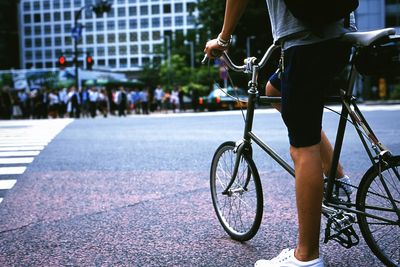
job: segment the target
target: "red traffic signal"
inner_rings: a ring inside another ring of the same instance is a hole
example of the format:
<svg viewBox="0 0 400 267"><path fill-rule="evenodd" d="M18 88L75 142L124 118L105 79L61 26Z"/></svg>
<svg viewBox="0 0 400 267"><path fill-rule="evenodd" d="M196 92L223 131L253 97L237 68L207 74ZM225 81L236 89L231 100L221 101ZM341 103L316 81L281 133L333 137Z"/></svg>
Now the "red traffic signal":
<svg viewBox="0 0 400 267"><path fill-rule="evenodd" d="M67 65L67 61L65 57L66 56L61 55L63 56L60 56L58 60L58 64L60 68L65 68Z"/></svg>
<svg viewBox="0 0 400 267"><path fill-rule="evenodd" d="M89 70L91 70L94 63L94 61L92 57L93 56L88 55L86 58L86 63L88 71Z"/></svg>

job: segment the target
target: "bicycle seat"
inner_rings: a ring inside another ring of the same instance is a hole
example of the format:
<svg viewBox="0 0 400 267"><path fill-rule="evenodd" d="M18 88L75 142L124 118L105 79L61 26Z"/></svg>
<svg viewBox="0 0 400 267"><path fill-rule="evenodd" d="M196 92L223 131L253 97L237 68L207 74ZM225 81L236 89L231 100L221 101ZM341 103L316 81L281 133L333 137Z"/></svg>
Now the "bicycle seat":
<svg viewBox="0 0 400 267"><path fill-rule="evenodd" d="M372 44L375 41L383 37L385 37L396 34L396 30L393 28L384 28L386 29L374 30L376 31L358 32L353 32L344 34L342 38L343 41L348 42L354 45L361 46L368 46Z"/></svg>

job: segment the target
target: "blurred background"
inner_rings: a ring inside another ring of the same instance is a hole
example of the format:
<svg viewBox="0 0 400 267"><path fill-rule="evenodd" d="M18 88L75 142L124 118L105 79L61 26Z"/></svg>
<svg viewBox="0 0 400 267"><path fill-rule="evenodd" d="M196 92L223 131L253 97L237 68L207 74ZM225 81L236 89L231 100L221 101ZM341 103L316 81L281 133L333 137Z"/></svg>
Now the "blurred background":
<svg viewBox="0 0 400 267"><path fill-rule="evenodd" d="M147 101L150 112L157 110L154 93L157 85L161 86L164 99L166 94L170 94L169 105L165 108L175 110L171 97L174 91L180 92L180 110L207 110L203 103L213 90L216 83L227 88L227 77L223 62L218 61L212 62L210 67L201 65L205 41L217 36L221 28L225 3L217 0L62 0L0 0L0 114L3 119L16 118L47 117L51 100L50 93L58 96L57 117L67 109L71 87L75 87L81 109L80 114L84 114L84 102L89 100L89 94L92 89L107 99L107 113L113 114L118 111L118 90L126 94L125 111L130 114L135 108L135 92L143 92L140 97ZM265 1L250 1L250 5L235 32L230 53L239 63L245 56L261 57L272 41ZM363 0L355 14L358 28L362 31L391 27L400 28L400 0ZM354 90L360 101L400 99L400 88L399 75L360 77L360 82ZM267 66L261 79L260 90L277 65ZM246 78L232 74L235 86L246 88Z"/></svg>

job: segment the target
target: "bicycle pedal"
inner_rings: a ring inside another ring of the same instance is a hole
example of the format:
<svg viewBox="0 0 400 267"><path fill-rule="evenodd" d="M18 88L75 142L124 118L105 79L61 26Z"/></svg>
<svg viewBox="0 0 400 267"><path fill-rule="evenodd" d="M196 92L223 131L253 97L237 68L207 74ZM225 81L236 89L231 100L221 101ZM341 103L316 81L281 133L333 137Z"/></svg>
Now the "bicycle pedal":
<svg viewBox="0 0 400 267"><path fill-rule="evenodd" d="M325 231L324 243L326 243L330 240L333 240L337 242L341 245L346 248L351 248L359 243L359 237L355 231L352 225L355 221L355 217L351 214L342 212L343 211L339 211L329 215Z"/></svg>

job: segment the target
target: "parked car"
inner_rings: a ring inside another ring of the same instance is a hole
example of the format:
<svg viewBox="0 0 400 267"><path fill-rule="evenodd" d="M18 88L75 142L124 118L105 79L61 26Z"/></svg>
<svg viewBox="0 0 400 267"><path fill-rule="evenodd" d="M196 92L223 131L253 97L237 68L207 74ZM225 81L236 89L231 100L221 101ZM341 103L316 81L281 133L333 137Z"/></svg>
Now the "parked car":
<svg viewBox="0 0 400 267"><path fill-rule="evenodd" d="M199 100L199 105L201 109L206 109L210 111L221 110L231 110L243 108L247 108L247 102L248 96L245 90L238 88L227 87L229 88L216 88L212 90L208 96L200 97ZM238 98L244 101L239 101L233 98Z"/></svg>

